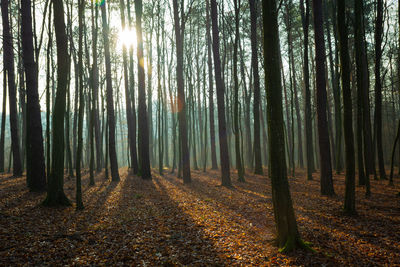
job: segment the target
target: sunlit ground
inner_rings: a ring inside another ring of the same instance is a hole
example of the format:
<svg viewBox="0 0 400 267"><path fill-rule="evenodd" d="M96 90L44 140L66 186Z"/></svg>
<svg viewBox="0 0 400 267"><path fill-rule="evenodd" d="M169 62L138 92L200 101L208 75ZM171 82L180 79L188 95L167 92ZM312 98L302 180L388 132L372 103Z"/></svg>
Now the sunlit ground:
<svg viewBox="0 0 400 267"><path fill-rule="evenodd" d="M127 169L121 169L121 183L105 182L103 174L97 174L95 187L88 187L87 172L83 181L84 211L76 212L75 207L63 208L46 208L39 205L46 195L26 191L25 178L10 178L6 175L0 177L0 258L2 264L9 265L28 263L32 265L51 264L86 264L107 265L121 263L145 266L174 265L226 265L316 265L327 264L332 266L355 265L400 265L400 236L399 199L394 195L399 191L398 187L387 187L387 181L372 181L372 198L365 200L363 187L357 187L357 208L360 215L353 217L344 216L341 211L344 188L344 176L334 176L336 196L332 198L320 197L318 174L311 183L307 181L303 172L296 173L296 178L290 178L291 188L300 231L304 239L312 243L316 253L296 251L286 255L280 254L273 245L274 229L270 184L266 176L246 175L247 183L236 183L237 175L232 173L234 188L220 187L219 171L192 171L193 184L186 185L167 170L164 178L153 172L153 180L148 182L127 174ZM75 180L66 178L65 189L68 196L74 201ZM395 183L399 181L396 175Z"/></svg>

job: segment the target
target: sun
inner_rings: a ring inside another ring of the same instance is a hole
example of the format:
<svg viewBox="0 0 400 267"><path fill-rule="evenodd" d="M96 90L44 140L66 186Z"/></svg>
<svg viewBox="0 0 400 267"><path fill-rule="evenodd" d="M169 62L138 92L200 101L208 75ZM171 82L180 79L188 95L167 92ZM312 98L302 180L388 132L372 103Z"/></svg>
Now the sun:
<svg viewBox="0 0 400 267"><path fill-rule="evenodd" d="M118 45L122 46L129 47L132 45L136 45L136 32L132 29L126 29L124 30L120 30L118 40L119 38Z"/></svg>

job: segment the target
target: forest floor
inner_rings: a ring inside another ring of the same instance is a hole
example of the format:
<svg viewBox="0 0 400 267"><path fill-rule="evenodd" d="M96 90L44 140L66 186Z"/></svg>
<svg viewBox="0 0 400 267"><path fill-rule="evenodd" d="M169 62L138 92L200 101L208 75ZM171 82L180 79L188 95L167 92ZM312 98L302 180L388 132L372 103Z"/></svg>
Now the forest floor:
<svg viewBox="0 0 400 267"><path fill-rule="evenodd" d="M318 174L314 174L314 181L307 181L303 171L299 171L294 178L289 179L300 233L305 241L310 241L316 252L298 250L282 255L273 244L275 228L271 198L271 186L267 176L246 174L246 183L236 182L237 175L232 172L233 188L220 187L220 171L192 171L193 184L187 185L166 170L164 177L153 172L153 180L147 181L129 174L127 169L120 169L121 181L117 183L106 181L103 174L96 175L96 185L89 188L87 172L83 180L83 198L85 207L84 211L75 211L75 206L64 208L47 208L40 205L46 193L31 193L26 188L25 177L13 178L9 176L0 176L0 265L8 266L23 265L119 265L152 266L290 266L294 265L307 266L374 266L379 265L400 266L400 197L396 196L400 186L390 187L387 181L371 181L372 195L368 200L364 196L364 187L357 187L357 205L358 215L349 217L341 212L344 194L344 175L334 175L336 197L324 197L320 195ZM75 180L65 178L65 192L71 200L75 199ZM395 176L395 184L399 182L399 177Z"/></svg>

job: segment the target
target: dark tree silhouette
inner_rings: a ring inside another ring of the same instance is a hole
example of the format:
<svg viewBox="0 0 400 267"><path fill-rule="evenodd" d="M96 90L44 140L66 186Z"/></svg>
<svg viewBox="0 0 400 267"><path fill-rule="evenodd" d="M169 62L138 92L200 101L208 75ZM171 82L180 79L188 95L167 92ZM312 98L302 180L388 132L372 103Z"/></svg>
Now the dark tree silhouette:
<svg viewBox="0 0 400 267"><path fill-rule="evenodd" d="M138 73L138 115L139 119L138 123L139 131L139 140L138 138L139 150L140 174L143 179L151 179L150 161L149 148L149 133L146 104L145 80L144 65L143 49L142 26L142 0L136 0L135 3L137 42Z"/></svg>
<svg viewBox="0 0 400 267"><path fill-rule="evenodd" d="M34 56L32 22L31 7L31 0L21 0L21 26L23 58L26 81L27 103L26 123L27 121L26 142L27 172L27 179L28 187L33 191L44 191L46 188L46 179L44 155L42 128L39 99L37 74L38 68L34 58Z"/></svg>
<svg viewBox="0 0 400 267"><path fill-rule="evenodd" d="M107 113L108 131L109 133L108 140L110 165L112 181L120 181L118 167L117 157L115 143L115 118L114 111L113 92L111 72L111 64L109 42L109 26L107 21L106 8L106 1L101 5L102 25L102 30L103 36L105 57L106 77L106 91Z"/></svg>
<svg viewBox="0 0 400 267"><path fill-rule="evenodd" d="M66 97L68 68L68 55L67 44L68 46L64 16L63 0L52 0L54 18L54 26L56 38L57 50L57 90L54 107L52 123L52 128L53 138L51 172L48 181L47 196L43 204L48 206L67 205L72 205L66 196L63 189L64 179L64 117L66 106Z"/></svg>
<svg viewBox="0 0 400 267"><path fill-rule="evenodd" d="M222 77L221 67L221 63L219 51L219 35L218 22L217 5L216 0L211 0L211 13L213 45L214 66L216 85L217 96L218 116L219 136L220 152L222 183L223 186L231 186L230 171L230 163L229 158L227 136L227 132L225 116L225 105L224 101L225 87L224 81Z"/></svg>
<svg viewBox="0 0 400 267"><path fill-rule="evenodd" d="M321 181L321 195L334 195L334 191L332 177L331 157L329 136L328 129L326 109L327 103L326 81L325 72L325 62L326 58L325 51L325 45L323 28L322 5L322 0L313 0L314 22L315 53L316 73L316 80L317 102L318 130L319 146L321 171L320 169Z"/></svg>
<svg viewBox="0 0 400 267"><path fill-rule="evenodd" d="M22 167L21 162L19 141L18 122L17 104L16 95L15 75L14 64L14 57L13 44L10 25L9 14L9 0L1 0L2 23L3 27L3 60L4 68L7 73L7 80L9 95L9 113L11 134L11 138L13 161L13 176L17 177L22 175Z"/></svg>

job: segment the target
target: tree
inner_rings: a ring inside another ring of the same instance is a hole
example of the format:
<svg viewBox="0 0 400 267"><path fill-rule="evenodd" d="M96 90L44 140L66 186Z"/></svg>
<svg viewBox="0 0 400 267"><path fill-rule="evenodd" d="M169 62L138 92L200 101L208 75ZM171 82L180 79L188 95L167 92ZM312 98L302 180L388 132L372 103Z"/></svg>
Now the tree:
<svg viewBox="0 0 400 267"><path fill-rule="evenodd" d="M332 176L330 145L327 122L326 106L327 100L325 69L325 45L323 28L322 5L322 0L313 0L314 22L315 53L316 71L316 80L317 102L318 131L320 156L321 174L321 195L334 195Z"/></svg>
<svg viewBox="0 0 400 267"><path fill-rule="evenodd" d="M384 162L383 152L382 137L382 91L381 70L382 50L383 28L383 0L376 0L376 9L375 32L375 90L375 126L376 140L378 160L379 172L381 179L387 179L385 171Z"/></svg>
<svg viewBox="0 0 400 267"><path fill-rule="evenodd" d="M137 145L136 140L137 142L136 125L136 119L135 96L135 89L134 74L133 51L133 44L131 44L129 48L129 82L130 80L129 87L129 92L131 96L132 106L132 112L131 110L132 120L131 124L132 128L132 136L129 138L133 140L133 155L131 155L131 163L134 175L135 173L136 175L139 171L137 155ZM130 1L128 1L127 4L127 8L129 27L131 30L132 26L132 21L130 5Z"/></svg>
<svg viewBox="0 0 400 267"><path fill-rule="evenodd" d="M239 28L240 17L239 16L241 4L241 0L234 0L235 16L235 35L233 57L233 68L234 90L234 133L235 137L236 167L238 174L238 181L244 182L244 169L242 165L242 160L240 150L240 141L239 118L239 90L238 73L238 69L237 65L238 61L238 47L240 39ZM259 153L260 158L258 163L261 165L261 153ZM259 131L258 133L258 142L259 140ZM260 144L257 145L260 147ZM258 114L259 116L259 109ZM261 170L262 172L262 165Z"/></svg>
<svg viewBox="0 0 400 267"><path fill-rule="evenodd" d="M304 38L304 42L303 65L304 87L305 103L304 107L305 111L305 126L306 148L307 172L307 179L312 181L312 173L314 169L313 142L312 144L312 129L311 106L311 98L309 76L309 66L308 51L308 47L309 39L308 41L309 25L309 0L301 0L300 5Z"/></svg>
<svg viewBox="0 0 400 267"><path fill-rule="evenodd" d="M21 29L24 67L26 80L27 102L27 108L26 119L27 123L26 142L27 170L27 177L28 187L33 191L44 191L46 186L46 180L43 143L42 128L40 109L38 87L37 73L38 69L34 57L31 7L31 0L21 0Z"/></svg>
<svg viewBox="0 0 400 267"><path fill-rule="evenodd" d="M79 24L78 57L78 72L74 74L79 76L79 98L78 131L78 141L76 163L76 209L81 210L84 208L82 200L81 183L81 167L83 144L83 126L84 106L85 100L84 102L83 83L83 37L83 21L85 0L79 0L78 15Z"/></svg>
<svg viewBox="0 0 400 267"><path fill-rule="evenodd" d="M190 162L190 156L188 144L187 124L186 117L186 107L184 87L183 64L183 55L184 39L185 23L186 19L184 15L184 1L181 1L180 11L181 9L181 14L179 17L179 9L177 0L173 0L174 23L174 27L176 42L176 54L177 58L176 67L177 82L178 98L178 108L179 130L181 150L181 154L183 174L183 179L184 183L191 183Z"/></svg>
<svg viewBox="0 0 400 267"><path fill-rule="evenodd" d="M115 120L114 111L113 92L111 72L111 64L109 42L109 28L107 20L106 9L106 1L101 5L102 25L102 29L104 45L105 56L106 78L106 91L107 113L108 130L109 134L108 139L110 165L112 181L120 181L119 175L117 157L115 143Z"/></svg>
<svg viewBox="0 0 400 267"><path fill-rule="evenodd" d="M5 144L5 129L6 123L5 125L6 119L6 110L7 90L6 78L7 74L5 68L3 71L3 95L2 112L0 140L0 173L4 173L4 158L5 150L4 152Z"/></svg>
<svg viewBox="0 0 400 267"><path fill-rule="evenodd" d="M135 1L137 43L138 70L138 117L140 118L138 123L139 131L139 148L140 174L143 179L151 179L150 163L149 150L149 133L146 106L145 80L144 65L143 49L142 26L142 0Z"/></svg>
<svg viewBox="0 0 400 267"><path fill-rule="evenodd" d="M213 46L214 66L216 85L217 95L218 117L219 135L220 153L222 181L222 186L231 186L230 171L230 166L228 148L227 135L227 131L225 117L225 107L224 98L225 86L221 71L221 63L219 51L219 35L218 22L217 5L216 0L211 0L211 14L212 28Z"/></svg>
<svg viewBox="0 0 400 267"><path fill-rule="evenodd" d="M131 104L130 90L129 85L129 80L133 78L128 76L128 65L127 48L125 44L123 46L123 67L124 79L126 107L126 115L128 126L128 136L130 153L131 161L133 163L136 161L136 140L133 138L137 135L133 133L134 128L132 124L134 123ZM125 29L125 0L120 0L121 27L123 32ZM138 171L134 169L135 164L132 165L134 173Z"/></svg>
<svg viewBox="0 0 400 267"><path fill-rule="evenodd" d="M255 0L249 0L250 8L251 32L251 45L252 55L251 62L253 70L254 88L254 103L253 107L254 127L254 173L262 175L263 173L261 157L260 124L260 81L258 65L258 52L257 45L258 47L257 36L257 9Z"/></svg>
<svg viewBox="0 0 400 267"><path fill-rule="evenodd" d="M269 143L269 176L271 180L273 204L277 231L277 243L282 252L287 252L299 247L306 247L300 236L298 229L291 198L287 175L285 152L284 123L283 119L282 96L282 91L280 67L280 55L278 27L278 23L277 19L278 15L276 1L274 0L262 0L263 19L264 41L264 61L265 83L267 102L268 129Z"/></svg>
<svg viewBox="0 0 400 267"><path fill-rule="evenodd" d="M66 91L67 87L68 63L67 37L64 19L64 9L62 0L52 0L53 7L55 35L56 35L57 53L57 90L53 113L52 126L53 138L51 172L48 181L47 196L43 203L44 205L51 206L64 205L69 206L71 204L64 192L63 186L64 176L64 117L66 106Z"/></svg>
<svg viewBox="0 0 400 267"><path fill-rule="evenodd" d="M356 59L357 81L357 150L359 166L358 165L359 173L359 185L366 184L366 196L370 196L370 184L369 175L372 174L371 168L372 170L371 164L373 164L372 142L371 135L371 129L369 107L369 93L368 70L368 65L365 51L363 13L363 0L355 0L355 24L354 28L355 32L355 47ZM363 156L365 159L365 177L363 177L364 171L362 162ZM364 149L364 155L362 154Z"/></svg>
<svg viewBox="0 0 400 267"><path fill-rule="evenodd" d="M209 91L209 109L210 131L210 139L211 153L211 157L212 169L218 169L216 154L215 134L214 113L214 102L213 79L212 61L211 50L211 37L210 30L211 26L210 17L209 0L206 0L206 24L207 46L207 59L208 69Z"/></svg>
<svg viewBox="0 0 400 267"><path fill-rule="evenodd" d="M12 38L10 26L9 13L9 0L1 0L2 23L3 27L3 64L8 76L7 78L9 94L9 113L11 133L11 140L13 160L13 176L18 177L22 175L22 167L21 162L19 141L17 109L16 90L15 80L14 59L13 43Z"/></svg>
<svg viewBox="0 0 400 267"><path fill-rule="evenodd" d="M344 208L345 212L351 214L355 213L355 168L354 147L352 117L352 104L350 82L350 61L348 51L348 41L346 20L345 11L345 1L338 1L337 20L338 24L339 44L341 68L341 76L343 92L344 114L344 134L345 140L346 170L345 185L346 183Z"/></svg>

